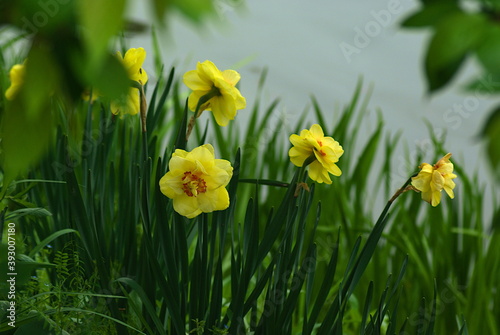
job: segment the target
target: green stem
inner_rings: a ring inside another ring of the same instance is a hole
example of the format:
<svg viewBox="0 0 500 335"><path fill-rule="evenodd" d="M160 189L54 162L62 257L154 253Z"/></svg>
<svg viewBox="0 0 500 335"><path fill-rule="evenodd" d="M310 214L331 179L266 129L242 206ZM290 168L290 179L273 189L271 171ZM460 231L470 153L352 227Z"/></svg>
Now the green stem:
<svg viewBox="0 0 500 335"><path fill-rule="evenodd" d="M314 151L304 162L299 172L298 183L300 183L304 181L304 176L306 167L310 164L316 160L316 155L315 157Z"/></svg>
<svg viewBox="0 0 500 335"><path fill-rule="evenodd" d="M196 107L195 114L195 118L197 118L200 116L203 111L203 110L200 111L201 106L207 102L211 99L216 96L220 96L221 95L219 90L217 87L213 86L210 91L201 97L200 98Z"/></svg>
<svg viewBox="0 0 500 335"><path fill-rule="evenodd" d="M221 95L219 90L217 87L213 86L209 92L201 97L200 98L198 102L195 110L195 114L190 120L188 124L188 126L186 134L186 141L188 140L194 126L196 122L196 119L199 118L204 109L201 109L201 106L206 103L211 99L216 96L220 96Z"/></svg>

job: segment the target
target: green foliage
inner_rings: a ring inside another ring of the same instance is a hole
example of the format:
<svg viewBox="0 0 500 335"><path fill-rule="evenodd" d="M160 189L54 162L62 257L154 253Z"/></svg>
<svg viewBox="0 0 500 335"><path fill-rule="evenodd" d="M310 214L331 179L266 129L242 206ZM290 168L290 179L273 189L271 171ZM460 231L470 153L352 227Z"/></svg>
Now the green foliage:
<svg viewBox="0 0 500 335"><path fill-rule="evenodd" d="M188 114L179 101L174 69L153 88L146 121L148 132L142 133L139 119L132 117L112 118L105 105L82 103L75 111L73 120L61 118L55 142L29 182L18 181L8 194L20 204L35 202L47 206L52 215L39 215L33 223L23 222L34 215L16 216L21 225L32 224L36 229L24 230L29 256L55 264L37 275L37 282L23 291L29 312L21 315L21 328L44 324L46 328L69 330L82 325L98 333L194 334L299 333L305 334L356 333L441 332L445 329L465 333L465 327L457 328L455 315L465 315L469 329L488 331L497 326L489 301L497 301L499 297L492 294L499 265L496 256L498 243L493 243L484 251L480 188L457 166L457 171L467 187L456 199L461 205L432 209L419 199L419 194L405 194L393 204L389 202L374 227L371 219L379 213L361 195L373 193L372 177L390 184L391 170L374 171L375 155L385 155L385 166L390 167L393 137L388 137L385 148L383 124L381 118L366 143L358 143L361 124L367 113L367 99L361 99L362 86L358 85L351 102L332 120L326 119L317 100L313 100L313 109L326 130L342 143L346 153L340 163L345 175L335 179L332 185L314 185L295 196L298 174L288 161L286 147L279 139L290 135L285 122L270 125L278 104L273 102L262 113L258 97L246 130L240 131L236 120L223 130L199 131L187 142L184 137ZM229 209L187 220L173 211L171 201L159 192L158 182L167 169L167 163L174 148L196 146L209 141L233 162L234 176L228 187L231 203ZM473 313L467 302L483 296L483 314L491 320L489 324L478 324L471 320ZM448 252L425 258L443 245L449 246ZM20 208L11 208L5 215L14 217ZM435 294L430 303L421 298ZM297 124L293 133L308 125ZM442 143L435 141L434 146L440 150ZM244 143L242 151L237 149L238 143ZM31 214L39 207L33 204ZM47 282L50 288L41 291Z"/></svg>

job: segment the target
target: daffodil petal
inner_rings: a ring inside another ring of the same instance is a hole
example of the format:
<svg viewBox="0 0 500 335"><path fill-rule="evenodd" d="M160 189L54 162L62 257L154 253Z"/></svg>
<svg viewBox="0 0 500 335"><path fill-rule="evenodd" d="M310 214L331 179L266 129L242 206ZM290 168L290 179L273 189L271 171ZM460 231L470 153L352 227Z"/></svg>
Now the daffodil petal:
<svg viewBox="0 0 500 335"><path fill-rule="evenodd" d="M207 92L211 90L212 84L209 80L203 80L199 75L197 70L192 70L187 72L186 72L183 77L183 81L185 85L189 88L194 91L205 91Z"/></svg>
<svg viewBox="0 0 500 335"><path fill-rule="evenodd" d="M173 199L173 204L174 210L180 214L189 218L193 218L198 215L202 213L201 209L199 208L198 199L195 197L190 197L184 194L182 194Z"/></svg>
<svg viewBox="0 0 500 335"><path fill-rule="evenodd" d="M234 119L236 115L236 108L234 100L235 99L218 96L211 99L210 101L212 112L218 125L221 126L227 126L230 120Z"/></svg>
<svg viewBox="0 0 500 335"><path fill-rule="evenodd" d="M223 210L228 208L230 202L228 193L226 189L222 187L216 189L209 193L209 192L202 194L198 195L199 207L202 212L212 212L218 210Z"/></svg>
<svg viewBox="0 0 500 335"><path fill-rule="evenodd" d="M233 70L224 70L226 71L222 71L222 76L226 82L228 82L230 85L235 86L239 81L241 77L239 73Z"/></svg>

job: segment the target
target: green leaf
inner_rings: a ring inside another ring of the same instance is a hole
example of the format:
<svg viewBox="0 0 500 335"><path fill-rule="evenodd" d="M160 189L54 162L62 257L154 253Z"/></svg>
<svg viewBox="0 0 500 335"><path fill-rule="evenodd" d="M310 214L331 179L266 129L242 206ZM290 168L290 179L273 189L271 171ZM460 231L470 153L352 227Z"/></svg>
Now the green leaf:
<svg viewBox="0 0 500 335"><path fill-rule="evenodd" d="M151 0L154 10L155 15L158 22L163 23L163 19L165 14L169 8L169 5L170 1L168 0Z"/></svg>
<svg viewBox="0 0 500 335"><path fill-rule="evenodd" d="M29 55L29 60L26 64L26 71L24 83L14 99L6 104L1 122L0 137L2 141L2 164L5 175L4 184L8 184L11 180L24 173L28 167L35 164L45 151L50 141L52 124L51 103L51 95L53 95L59 79L58 73L59 71L49 53L45 50L33 49Z"/></svg>
<svg viewBox="0 0 500 335"><path fill-rule="evenodd" d="M37 319L32 322L19 326L21 327L16 327L17 329L15 333L13 334L18 335L29 335L33 334L46 335L50 335L54 334L55 329L49 328L47 327L47 323L42 319ZM62 332L58 332L59 334L64 335L68 335L70 334L63 330L60 331Z"/></svg>
<svg viewBox="0 0 500 335"><path fill-rule="evenodd" d="M468 52L473 51L479 44L483 38L484 29L486 25L486 18L481 14L474 14L456 13L449 16L438 25L429 45L425 61L425 68L429 92L433 92L445 86L453 77L460 67Z"/></svg>
<svg viewBox="0 0 500 335"><path fill-rule="evenodd" d="M44 217L53 215L50 212L43 208L23 208L14 211L8 214L5 218L6 221L10 221L28 215L32 215L36 217Z"/></svg>
<svg viewBox="0 0 500 335"><path fill-rule="evenodd" d="M110 38L114 36L122 28L123 22L123 16L126 0L109 0L105 1L97 0L78 0L77 7L78 19L83 28L82 30L87 51L88 61L92 66L89 68L98 69L103 62L105 54L107 50Z"/></svg>
<svg viewBox="0 0 500 335"><path fill-rule="evenodd" d="M130 278L123 277L116 279L116 282L122 283L127 285L131 287L139 296L142 302L144 307L147 311L151 319L154 323L156 328L160 334L166 334L164 327L162 323L158 318L155 308L151 303L146 295L144 290L137 282Z"/></svg>
<svg viewBox="0 0 500 335"><path fill-rule="evenodd" d="M99 64L94 67L90 64L86 63L84 59L85 55L75 55L74 62L74 66L79 70L85 81L93 90L93 94L98 94L108 99L114 100L123 99L123 96L128 93L131 85L131 82L125 69L122 63L118 60L116 56L107 54Z"/></svg>
<svg viewBox="0 0 500 335"><path fill-rule="evenodd" d="M481 133L481 137L486 141L486 148L491 166L493 169L493 171L497 178L497 180L500 180L500 146L498 145L500 142L500 105L491 113Z"/></svg>
<svg viewBox="0 0 500 335"><path fill-rule="evenodd" d="M500 92L500 75L494 75L490 73L486 73L481 77L467 84L465 88L467 91L471 91L480 94L494 94Z"/></svg>
<svg viewBox="0 0 500 335"><path fill-rule="evenodd" d="M401 24L402 27L411 28L418 28L430 26L436 26L442 20L451 14L455 13L460 12L459 8L456 3L451 2L447 2L439 1L441 2L430 3L422 8L417 12L411 15L404 20Z"/></svg>
<svg viewBox="0 0 500 335"><path fill-rule="evenodd" d="M500 27L497 25L489 25L485 33L484 39L479 47L477 48L476 53L477 56L482 65L487 72L496 75L500 75Z"/></svg>
<svg viewBox="0 0 500 335"><path fill-rule="evenodd" d="M78 234L78 231L77 231L73 229L62 229L52 234L39 243L36 247L32 249L28 255L29 257L33 258L36 254L37 253L48 244L60 236L70 233L74 233Z"/></svg>
<svg viewBox="0 0 500 335"><path fill-rule="evenodd" d="M201 22L202 18L206 15L213 12L213 1L201 0L172 0L173 6L194 22Z"/></svg>

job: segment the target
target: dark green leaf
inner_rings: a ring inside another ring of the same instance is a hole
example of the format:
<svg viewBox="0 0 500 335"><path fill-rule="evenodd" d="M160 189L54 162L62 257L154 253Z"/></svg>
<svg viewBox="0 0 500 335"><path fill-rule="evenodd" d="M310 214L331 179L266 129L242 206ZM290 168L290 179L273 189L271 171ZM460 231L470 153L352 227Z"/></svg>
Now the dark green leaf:
<svg viewBox="0 0 500 335"><path fill-rule="evenodd" d="M488 73L477 79L467 84L466 89L467 91L471 91L475 93L482 94L494 94L500 92L500 75L495 75Z"/></svg>
<svg viewBox="0 0 500 335"><path fill-rule="evenodd" d="M484 39L477 49L476 54L481 63L486 71L494 75L500 75L500 27L497 25L488 25L485 34Z"/></svg>
<svg viewBox="0 0 500 335"><path fill-rule="evenodd" d="M500 142L500 107L497 107L490 115L481 133L481 137L486 141L486 146L489 159L494 172L497 178L500 180L500 146L498 145Z"/></svg>
<svg viewBox="0 0 500 335"><path fill-rule="evenodd" d="M36 217L44 217L53 215L50 212L43 208L23 208L14 211L10 213L6 216L5 220L9 221L28 215L32 215Z"/></svg>
<svg viewBox="0 0 500 335"><path fill-rule="evenodd" d="M482 41L486 20L484 16L480 14L475 14L455 13L447 17L436 27L436 31L430 42L427 52L425 62L425 67L429 92L433 92L445 86L453 77L460 67L468 52L473 51Z"/></svg>
<svg viewBox="0 0 500 335"><path fill-rule="evenodd" d="M454 2L439 1L439 2L430 3L422 8L417 12L411 15L404 20L401 24L402 27L411 28L423 27L430 26L434 26L440 23L440 21L447 17L448 15L456 13L460 11L459 7Z"/></svg>

